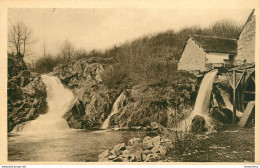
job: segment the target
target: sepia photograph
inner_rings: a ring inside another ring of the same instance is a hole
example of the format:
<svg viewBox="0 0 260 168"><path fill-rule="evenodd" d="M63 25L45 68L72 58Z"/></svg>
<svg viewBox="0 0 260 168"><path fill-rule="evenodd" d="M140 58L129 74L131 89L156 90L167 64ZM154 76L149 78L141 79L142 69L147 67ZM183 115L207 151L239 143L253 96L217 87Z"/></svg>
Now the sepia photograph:
<svg viewBox="0 0 260 168"><path fill-rule="evenodd" d="M107 8L84 7L80 8L59 7L55 8L17 7L7 8L6 23L6 42L7 78L6 83L7 95L6 99L7 105L6 119L7 130L1 132L1 136L7 137L7 163L69 162L74 163L95 162L99 163L122 162L128 163L133 162L170 162L237 163L250 164L260 160L256 158L256 117L257 107L256 98L259 67L256 74L256 60L259 60L257 42L257 7L247 8L234 8L227 6L226 10L222 8Z"/></svg>

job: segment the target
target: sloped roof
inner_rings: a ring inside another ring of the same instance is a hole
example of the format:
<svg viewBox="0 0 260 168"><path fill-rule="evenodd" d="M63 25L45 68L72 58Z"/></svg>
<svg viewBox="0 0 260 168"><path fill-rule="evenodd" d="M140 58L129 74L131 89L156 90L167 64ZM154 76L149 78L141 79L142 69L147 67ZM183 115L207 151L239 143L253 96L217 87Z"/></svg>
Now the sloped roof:
<svg viewBox="0 0 260 168"><path fill-rule="evenodd" d="M197 35L193 35L189 37L191 38L206 52L213 52L222 53L237 54L237 40L235 39L222 38L207 36Z"/></svg>
<svg viewBox="0 0 260 168"><path fill-rule="evenodd" d="M242 29L238 38L239 38L245 27L252 17L253 15L254 17L255 9L253 9L247 19L244 25L243 25Z"/></svg>

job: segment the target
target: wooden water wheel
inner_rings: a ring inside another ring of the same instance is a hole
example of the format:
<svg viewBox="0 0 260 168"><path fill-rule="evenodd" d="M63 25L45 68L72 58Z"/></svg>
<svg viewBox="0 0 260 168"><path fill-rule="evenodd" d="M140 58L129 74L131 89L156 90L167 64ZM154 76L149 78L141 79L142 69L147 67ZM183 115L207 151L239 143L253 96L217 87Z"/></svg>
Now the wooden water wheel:
<svg viewBox="0 0 260 168"><path fill-rule="evenodd" d="M242 106L241 107L241 111L243 112L249 101L255 101L255 71L251 72L253 73L247 73L247 75L245 77L245 81L243 85L241 98L241 102Z"/></svg>

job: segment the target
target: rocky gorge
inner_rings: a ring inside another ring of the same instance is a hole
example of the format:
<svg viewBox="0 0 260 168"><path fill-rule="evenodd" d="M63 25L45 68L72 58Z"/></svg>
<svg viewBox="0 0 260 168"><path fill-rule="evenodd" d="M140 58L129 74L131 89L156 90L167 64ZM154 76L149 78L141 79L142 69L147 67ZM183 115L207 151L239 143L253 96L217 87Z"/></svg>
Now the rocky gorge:
<svg viewBox="0 0 260 168"><path fill-rule="evenodd" d="M112 88L107 87L102 80L102 75L111 65L109 58L84 58L70 64L60 65L56 67L52 73L52 75L59 77L64 85L72 89L75 95L75 99L64 116L71 128L82 129L97 129L101 127L103 123L108 117L116 100L119 98L121 103L117 108L117 112L113 115L111 117L108 124L108 128L112 128L129 129L137 127L145 127L149 130L151 123L155 121L164 126L171 126L173 115L170 108L178 107L178 116L181 120L185 115L184 110L189 111L193 106L196 95L196 83L195 76L184 72L176 75L176 79L170 83L164 82L141 82L123 87L120 86Z"/></svg>
<svg viewBox="0 0 260 168"><path fill-rule="evenodd" d="M176 135L170 137L166 135L173 131L189 117L193 109L198 92L199 86L196 76L190 73L180 71L175 73L174 78L170 81L151 80L130 82L126 85L119 83L112 88L106 85L104 75L113 65L111 58L91 57L73 61L69 63L60 64L54 68L53 72L48 74L59 78L65 87L71 89L74 95L74 99L63 116L70 128L91 130L96 129L144 130L154 132L156 136L137 139L132 139L127 143L117 145L111 149L104 151L99 157L99 161L161 161L165 159L168 150L175 147L175 143ZM34 120L41 114L46 113L46 87L40 75L29 71L23 61L22 57L9 55L8 98L8 132L13 130L19 132L27 121ZM231 123L232 111L227 108L221 92L229 92L228 81L223 76L219 75L214 82L209 105L210 116L214 122L213 130L218 130L222 125ZM205 118L201 116L194 116L191 122L191 132L195 134L208 131Z"/></svg>
<svg viewBox="0 0 260 168"><path fill-rule="evenodd" d="M27 121L35 119L41 114L45 113L47 105L46 102L46 88L40 76L39 75L28 70L26 65L24 62L22 55L16 55L8 54L8 132L12 131L15 127L15 131L19 131L20 127Z"/></svg>
<svg viewBox="0 0 260 168"><path fill-rule="evenodd" d="M92 58L83 58L72 63L60 64L50 74L58 77L64 85L72 90L75 96L73 101L64 116L67 121L70 128L83 129L97 129L101 128L104 121L109 117L108 128L130 129L139 128L151 129L151 123L156 122L165 127L174 127L174 122L181 121L190 114L194 105L198 90L198 86L195 75L185 72L176 72L175 78L170 82L151 81L139 82L122 87L119 83L117 87L109 88L104 84L102 75L112 66L112 62L111 58L90 57ZM45 113L46 103L46 88L40 76L28 70L22 58L9 55L8 98L8 116L9 132L13 129L15 125L34 119L40 114ZM227 81L222 80L215 83L213 87L211 106L211 112L213 117L220 119L227 123L225 115L221 109L225 107L224 101L218 88L227 85ZM119 98L120 104L113 115L110 115L113 105ZM230 112L227 108L226 112L230 115Z"/></svg>

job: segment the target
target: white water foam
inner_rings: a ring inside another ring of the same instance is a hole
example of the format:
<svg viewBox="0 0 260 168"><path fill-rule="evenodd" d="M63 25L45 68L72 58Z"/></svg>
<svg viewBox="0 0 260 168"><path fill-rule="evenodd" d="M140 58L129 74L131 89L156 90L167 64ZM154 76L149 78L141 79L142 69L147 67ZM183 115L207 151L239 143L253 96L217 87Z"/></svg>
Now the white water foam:
<svg viewBox="0 0 260 168"><path fill-rule="evenodd" d="M109 124L109 122L112 116L117 113L119 112L119 108L123 106L123 101L124 101L126 97L124 93L121 93L121 94L116 100L113 105L112 109L106 120L104 121L101 127L101 129L107 129Z"/></svg>
<svg viewBox="0 0 260 168"><path fill-rule="evenodd" d="M23 132L50 132L60 130L67 130L70 128L69 127L65 119L62 118L67 109L70 105L74 97L72 91L64 87L58 77L50 76L46 75L42 75L43 82L46 83L48 112L45 114L40 115L36 120L30 121L26 123L20 131Z"/></svg>
<svg viewBox="0 0 260 168"><path fill-rule="evenodd" d="M218 70L214 70L209 72L204 76L204 77L201 83L199 91L197 96L196 99L195 105L193 110L188 118L182 122L179 129L183 130L182 131L191 129L190 128L191 122L193 118L197 115L204 117L206 124L206 126L211 127L211 120L208 114L209 114L209 107L212 89L213 83Z"/></svg>

